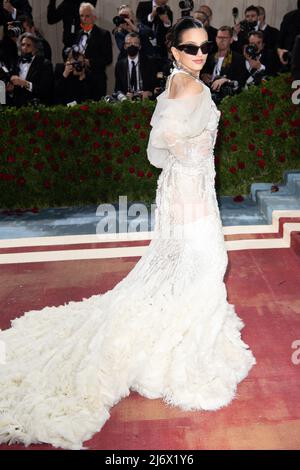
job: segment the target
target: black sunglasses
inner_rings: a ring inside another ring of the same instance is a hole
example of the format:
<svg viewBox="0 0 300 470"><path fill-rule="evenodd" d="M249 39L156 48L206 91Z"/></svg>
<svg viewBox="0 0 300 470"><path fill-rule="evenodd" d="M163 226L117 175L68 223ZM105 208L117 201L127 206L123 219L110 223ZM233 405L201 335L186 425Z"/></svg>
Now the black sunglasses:
<svg viewBox="0 0 300 470"><path fill-rule="evenodd" d="M199 48L204 55L209 54L212 50L212 41L207 41L198 46L190 44L182 44L177 46L176 48L181 51L185 52L187 54L195 56L198 54Z"/></svg>

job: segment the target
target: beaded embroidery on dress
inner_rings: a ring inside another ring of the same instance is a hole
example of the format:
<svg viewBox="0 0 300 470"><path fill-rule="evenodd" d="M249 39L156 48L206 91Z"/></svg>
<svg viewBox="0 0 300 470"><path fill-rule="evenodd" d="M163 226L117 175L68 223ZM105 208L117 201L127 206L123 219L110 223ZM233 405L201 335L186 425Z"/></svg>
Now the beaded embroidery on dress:
<svg viewBox="0 0 300 470"><path fill-rule="evenodd" d="M150 162L163 169L158 180L156 200L157 206L154 236L146 252L126 278L105 294L56 307L47 307L40 311L32 311L13 321L10 329L0 332L0 340L6 344L7 362L0 366L0 442L29 444L43 442L67 449L78 449L101 428L109 416L109 409L132 390L150 398L162 398L166 403L188 410L215 410L229 404L235 396L238 383L246 377L255 360L247 345L242 341L240 331L244 325L228 301L223 279L227 265L227 256L214 186L215 175L213 153L220 114L211 99L209 90L204 84L202 94L184 99L168 99L168 88L159 98L151 121L152 127L147 151ZM175 69L171 75L169 82L179 70Z"/></svg>

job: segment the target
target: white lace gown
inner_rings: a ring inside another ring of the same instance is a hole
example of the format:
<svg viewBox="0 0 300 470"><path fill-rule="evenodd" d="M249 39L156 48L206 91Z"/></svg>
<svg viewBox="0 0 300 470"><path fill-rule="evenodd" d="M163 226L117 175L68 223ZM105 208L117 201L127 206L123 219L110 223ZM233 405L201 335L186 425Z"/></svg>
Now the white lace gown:
<svg viewBox="0 0 300 470"><path fill-rule="evenodd" d="M78 449L101 428L109 416L110 408L133 390L148 398L161 398L168 404L180 407L185 410L215 410L228 405L235 396L237 384L246 377L255 360L247 345L241 340L242 323L229 303L223 279L227 265L227 256L214 186L215 175L213 153L220 113L212 102L209 90L204 86L203 92L193 97L173 100L168 98L168 89L160 96L151 122L152 126L147 152L150 162L163 169L158 180L155 235L146 252L126 278L107 293L57 307L47 307L40 311L31 311L13 321L10 329L0 332L0 340L6 345L6 364L0 366L0 443L43 443L68 449ZM171 76L179 72L175 69Z"/></svg>

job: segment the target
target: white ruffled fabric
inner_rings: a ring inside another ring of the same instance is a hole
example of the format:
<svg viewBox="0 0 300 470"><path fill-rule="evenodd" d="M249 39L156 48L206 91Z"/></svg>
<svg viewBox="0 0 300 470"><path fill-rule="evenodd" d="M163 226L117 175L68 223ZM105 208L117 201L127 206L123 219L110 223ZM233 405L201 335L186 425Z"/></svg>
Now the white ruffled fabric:
<svg viewBox="0 0 300 470"><path fill-rule="evenodd" d="M0 442L32 444L44 442L66 449L84 449L83 443L99 431L109 417L110 408L133 390L149 398L161 398L168 404L187 410L215 410L228 405L235 396L237 384L246 377L255 360L247 345L241 339L242 322L228 302L223 278L227 267L227 257L214 187L213 147L216 137L219 114L210 97L209 90L204 87L204 92L193 99L169 100L166 91L160 98L152 119L153 128L149 140L148 157L151 162L163 169L158 181L155 235L144 255L125 279L107 293L58 307L47 307L40 311L32 311L13 321L10 329L0 332L0 340L6 345L6 365L0 365Z"/></svg>

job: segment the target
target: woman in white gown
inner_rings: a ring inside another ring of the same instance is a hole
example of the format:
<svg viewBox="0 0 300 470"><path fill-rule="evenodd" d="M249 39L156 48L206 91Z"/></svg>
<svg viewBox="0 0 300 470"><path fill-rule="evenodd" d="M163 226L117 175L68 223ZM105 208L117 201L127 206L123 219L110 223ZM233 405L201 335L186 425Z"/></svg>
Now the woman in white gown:
<svg viewBox="0 0 300 470"><path fill-rule="evenodd" d="M173 29L172 51L177 64L169 78L166 90L159 98L151 121L152 127L147 151L150 162L163 169L158 180L156 219L154 237L146 252L126 278L107 293L58 307L47 307L40 311L32 311L13 321L10 329L0 332L0 338L6 349L6 363L0 366L0 442L31 444L41 442L68 449L78 449L101 428L109 416L109 409L133 390L148 398L162 398L166 403L188 410L215 410L229 404L235 395L237 384L246 377L255 360L240 334L243 324L228 301L223 279L227 265L227 256L214 186L215 177L213 151L220 114L212 101L209 90L198 78L207 57L208 48L207 35L200 22L187 18L179 21Z"/></svg>

